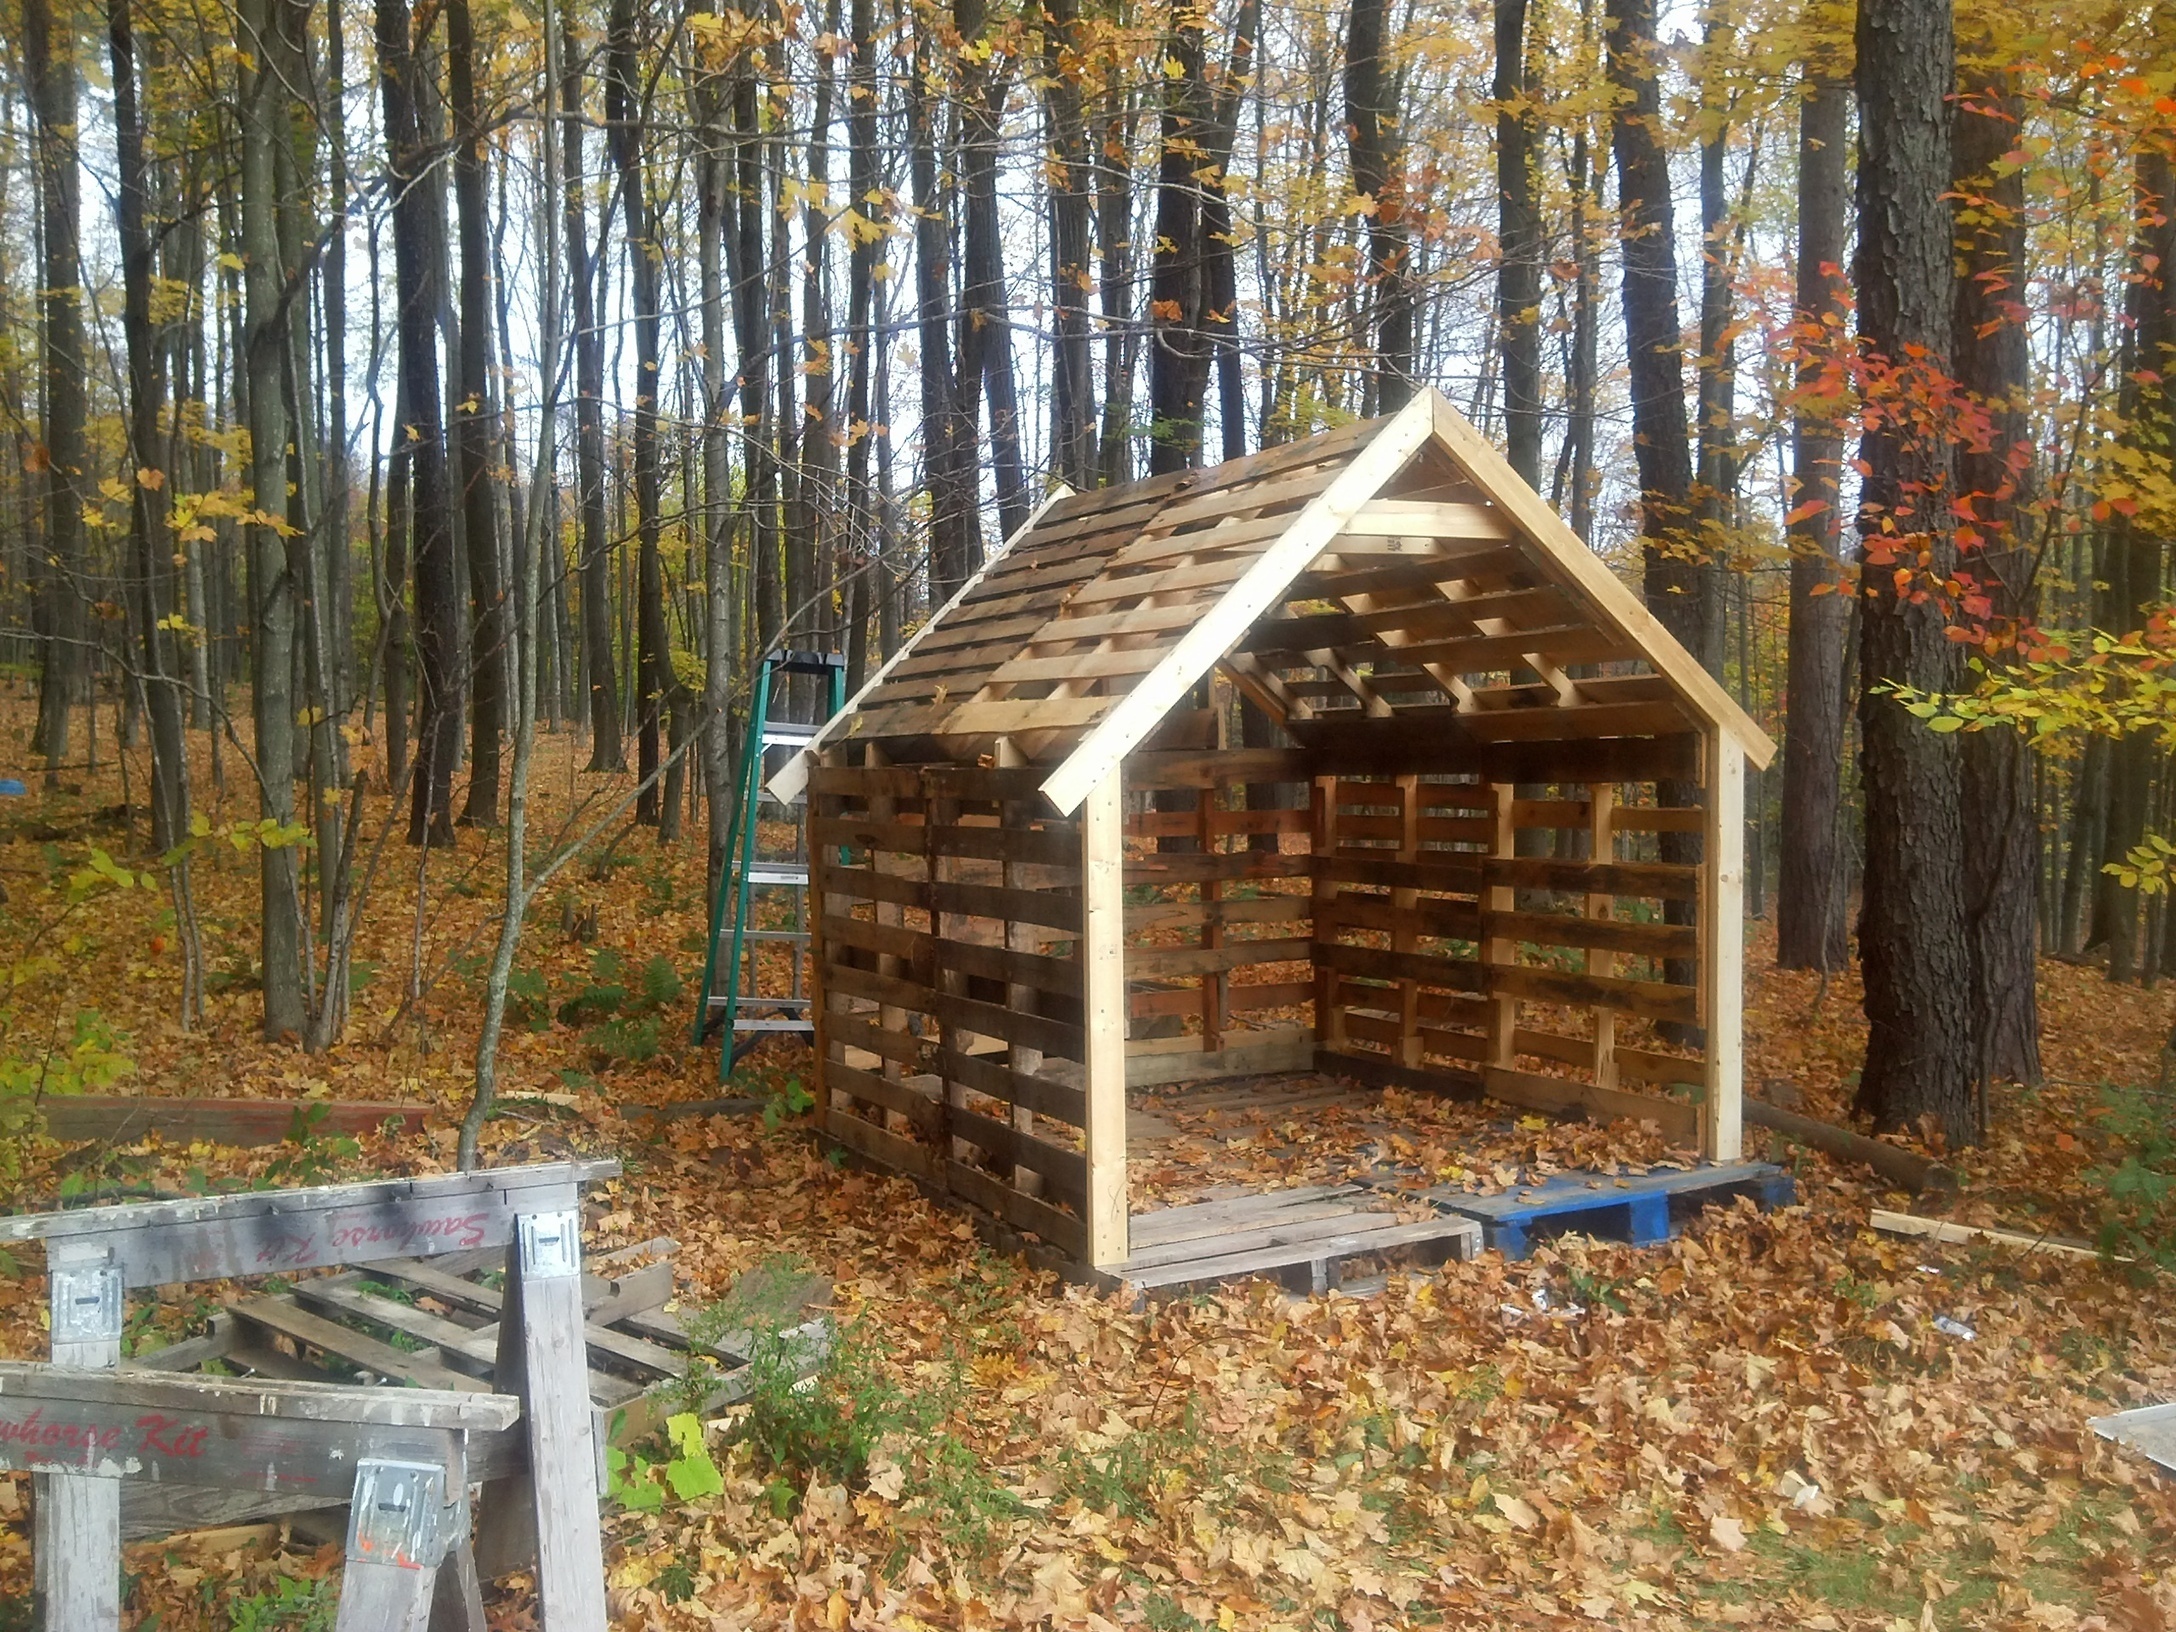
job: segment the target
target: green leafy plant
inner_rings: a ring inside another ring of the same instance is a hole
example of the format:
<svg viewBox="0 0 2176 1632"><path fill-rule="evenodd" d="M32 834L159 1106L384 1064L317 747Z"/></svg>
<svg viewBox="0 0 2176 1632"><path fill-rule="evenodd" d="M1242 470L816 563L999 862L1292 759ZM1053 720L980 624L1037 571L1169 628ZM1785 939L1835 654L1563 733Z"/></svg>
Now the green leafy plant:
<svg viewBox="0 0 2176 1632"><path fill-rule="evenodd" d="M654 1059L661 1049L662 1036L658 1018L653 1015L610 1019L582 1033L582 1041L592 1052L612 1062L641 1064Z"/></svg>
<svg viewBox="0 0 2176 1632"><path fill-rule="evenodd" d="M665 1425L666 1438L662 1456L649 1456L639 1449L610 1448L607 1452L607 1495L631 1511L656 1513L663 1509L667 1495L685 1503L722 1493L724 1482L709 1452L702 1420L690 1411L669 1416Z"/></svg>
<svg viewBox="0 0 2176 1632"><path fill-rule="evenodd" d="M776 1131L787 1119L805 1114L815 1107L816 1102L797 1076L789 1076L781 1082L774 1083L768 1094L761 1114L764 1127L769 1131Z"/></svg>
<svg viewBox="0 0 2176 1632"><path fill-rule="evenodd" d="M2105 1198L2098 1236L2099 1244L2105 1253L2157 1262L2167 1268L2176 1268L2176 1136L2162 1104L2137 1089L2109 1086L2102 1089L2101 1123L2109 1143L2111 1159L2088 1174Z"/></svg>
<svg viewBox="0 0 2176 1632"><path fill-rule="evenodd" d="M265 1591L235 1598L228 1606L229 1632L332 1632L338 1607L338 1590L330 1579L281 1576Z"/></svg>

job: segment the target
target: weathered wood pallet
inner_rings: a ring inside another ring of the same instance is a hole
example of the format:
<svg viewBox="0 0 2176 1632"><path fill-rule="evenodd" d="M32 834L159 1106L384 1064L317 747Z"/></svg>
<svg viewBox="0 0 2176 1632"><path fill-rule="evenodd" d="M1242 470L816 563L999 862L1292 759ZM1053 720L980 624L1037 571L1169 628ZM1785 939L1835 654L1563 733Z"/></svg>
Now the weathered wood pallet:
<svg viewBox="0 0 2176 1632"><path fill-rule="evenodd" d="M504 1293L488 1283L504 1263L504 1252L484 1248L430 1259L389 1259L294 1282L289 1291L238 1298L214 1317L211 1331L129 1363L130 1369L174 1374L211 1363L263 1376L314 1383L361 1379L457 1393L482 1393L496 1386ZM581 1278L588 1388L594 1442L602 1447L631 1445L657 1432L665 1416L686 1408L715 1409L747 1393L755 1340L746 1326L709 1344L697 1342L665 1307L674 1298L673 1239L657 1238L590 1259ZM824 1317L809 1310L828 1300L829 1284L818 1277L755 1272L727 1295L733 1305L760 1301L760 1329L778 1332L804 1365L820 1359L829 1336ZM202 1523L191 1500L148 1485L123 1491L122 1534L136 1540ZM222 1502L216 1523L233 1524L286 1516L346 1500L292 1502L270 1492ZM699 1398L690 1398L689 1378L705 1365Z"/></svg>
<svg viewBox="0 0 2176 1632"><path fill-rule="evenodd" d="M1266 1192L1150 1212L1130 1221L1128 1259L1109 1273L1144 1293L1167 1294L1254 1276L1265 1276L1318 1293L1340 1284L1348 1265L1389 1259L1426 1264L1471 1257L1481 1248L1480 1226L1455 1216L1407 1222L1386 1208L1382 1194L1354 1183Z"/></svg>
<svg viewBox="0 0 2176 1632"><path fill-rule="evenodd" d="M1733 1163L1621 1176L1568 1173L1555 1175L1541 1183L1491 1196L1475 1195L1448 1186L1421 1193L1440 1207L1476 1222L1486 1232L1486 1244L1513 1259L1528 1257L1538 1235L1577 1232L1645 1247L1669 1238L1673 1217L1683 1218L1708 1204L1744 1195L1766 1209L1789 1205L1795 1200L1795 1182L1780 1168L1764 1163Z"/></svg>

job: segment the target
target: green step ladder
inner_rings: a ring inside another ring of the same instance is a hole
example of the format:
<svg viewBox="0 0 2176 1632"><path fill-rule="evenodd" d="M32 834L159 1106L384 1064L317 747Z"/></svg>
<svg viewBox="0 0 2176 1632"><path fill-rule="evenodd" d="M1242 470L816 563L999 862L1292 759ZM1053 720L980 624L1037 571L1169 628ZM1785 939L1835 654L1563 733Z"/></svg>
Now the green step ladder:
<svg viewBox="0 0 2176 1632"><path fill-rule="evenodd" d="M714 1033L721 1037L719 1081L728 1081L738 1062L770 1035L814 1036L813 998L808 981L810 852L807 837L805 792L792 803L794 838L790 855L762 855L758 820L770 749L802 750L845 702L845 658L840 654L788 650L769 654L758 668L740 764L742 776L734 811L732 846L714 903L694 1030L698 1045ZM815 722L802 723L773 719L770 711L782 692L780 676L816 676L825 686L823 713ZM788 945L791 972L787 992L761 991L761 949L767 945ZM752 909L776 903L789 898L792 928L755 927ZM721 959L731 905L729 951Z"/></svg>

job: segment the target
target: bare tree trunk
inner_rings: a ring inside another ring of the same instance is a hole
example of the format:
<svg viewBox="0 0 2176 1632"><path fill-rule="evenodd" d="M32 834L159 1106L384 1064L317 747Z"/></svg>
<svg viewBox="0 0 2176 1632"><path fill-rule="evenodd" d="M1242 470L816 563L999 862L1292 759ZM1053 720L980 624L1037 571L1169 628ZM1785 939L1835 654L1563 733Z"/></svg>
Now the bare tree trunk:
<svg viewBox="0 0 2176 1632"><path fill-rule="evenodd" d="M1132 181L1130 161L1134 120L1134 92L1121 75L1113 75L1098 148L1097 231L1101 249L1100 306L1105 326L1105 396L1097 467L1104 486L1129 481L1132 469L1133 397L1138 331L1132 290L1137 258L1132 238Z"/></svg>
<svg viewBox="0 0 2176 1632"><path fill-rule="evenodd" d="M1800 105L1794 429L1794 492L1788 535L1792 553L1776 956L1780 968L1840 970L1846 963L1849 864L1839 820L1845 721L1838 709L1848 599L1838 591L1840 572L1842 427L1834 411L1841 385L1847 207L1850 88L1844 79L1812 78Z"/></svg>
<svg viewBox="0 0 2176 1632"><path fill-rule="evenodd" d="M571 14L562 24L561 130L564 153L567 250L571 266L576 388L576 473L580 535L580 619L591 731L590 771L617 771L623 768L619 696L613 648L610 548L607 522L602 402L604 363L596 293L607 258L603 247L609 235L609 214L599 223L595 251L591 250L584 207L582 60Z"/></svg>
<svg viewBox="0 0 2176 1632"><path fill-rule="evenodd" d="M670 682L660 551L661 505L658 438L659 338L658 245L650 224L642 150L646 112L638 101L640 78L636 63L635 15L632 0L614 0L609 29L606 114L610 145L621 182L621 202L625 217L637 363L633 450L638 543L637 625L638 823L656 826L662 809L655 779L662 765L661 733L666 692Z"/></svg>
<svg viewBox="0 0 2176 1632"><path fill-rule="evenodd" d="M1715 568L1704 559L1692 512L1692 470L1677 297L1677 264L1667 157L1660 138L1662 121L1653 0L1608 0L1608 71L1618 95L1612 122L1623 222L1623 293L1634 442L1642 509L1643 567L1647 605L1702 666L1719 675L1722 661L1722 619Z"/></svg>
<svg viewBox="0 0 2176 1632"><path fill-rule="evenodd" d="M398 335L403 397L403 444L409 456L419 700L409 839L412 844L452 842L451 773L459 745L461 721L458 706L459 599L452 528L452 506L441 417L436 333L442 297L433 213L437 204L422 172L430 158L422 140L418 111L417 72L406 0L377 0L376 27L394 226Z"/></svg>
<svg viewBox="0 0 2176 1632"><path fill-rule="evenodd" d="M149 230L143 120L139 98L134 39L128 0L108 0L108 27L115 111L117 174L116 216L124 286L124 329L127 358L132 562L130 606L143 668L144 701L152 731L152 849L166 853L189 833L188 781L178 662L168 618L173 604L171 550L167 536L168 472L163 468L161 426L165 385L164 357L152 324L153 247Z"/></svg>
<svg viewBox="0 0 2176 1632"><path fill-rule="evenodd" d="M253 45L251 64L243 68L241 193L247 305L243 360L247 376L254 508L248 521L256 767L262 815L282 829L295 824L296 716L293 675L297 626L297 571L287 541L290 420L285 376L290 329L283 297L286 269L278 221L279 152L292 143L283 52L277 47L273 7L285 0L245 0L240 15L242 33ZM301 1038L307 1022L298 846L290 839L261 846L262 923L260 941L265 1035Z"/></svg>
<svg viewBox="0 0 2176 1632"><path fill-rule="evenodd" d="M2030 357L2023 299L2027 237L2023 169L2005 162L2023 122L2024 103L2006 72L1963 80L1953 116L1953 160L1959 198L1962 275L1956 279L1952 342L1956 383L1986 414L1993 434L1986 446L1968 442L1957 451L1957 489L1977 539L1959 536L1960 577L1968 574L1987 602L1976 622L2000 653L2009 652L2019 626L2037 616L2036 541L2021 535L2021 506L2031 482ZM2040 1074L2037 997L2039 824L2029 744L2015 731L1992 730L1967 734L1961 746L1966 926L1974 959L1974 1034L1980 1046L1979 1077L2037 1081Z"/></svg>
<svg viewBox="0 0 2176 1632"><path fill-rule="evenodd" d="M41 663L39 706L33 749L47 760L47 786L57 785L57 769L70 755L70 713L82 697L85 674L83 503L90 481L86 420L87 361L79 259L78 102L74 30L65 21L56 27L49 0L26 0L22 14L24 65L34 109L39 208L43 246L40 299L44 442L31 461L44 471L44 533L38 604Z"/></svg>
<svg viewBox="0 0 2176 1632"><path fill-rule="evenodd" d="M1044 9L1044 102L1052 159L1048 181L1051 236L1051 282L1056 334L1053 350L1051 460L1059 478L1078 491L1095 485L1095 395L1087 302L1093 284L1091 266L1091 168L1083 106L1082 33L1078 0L1049 0Z"/></svg>
<svg viewBox="0 0 2176 1632"><path fill-rule="evenodd" d="M1398 140L1394 77L1383 60L1390 43L1387 0L1350 0L1344 86L1354 192L1374 206L1367 217L1368 293L1376 363L1372 384L1370 412L1393 413L1411 397L1416 363L1414 304L1408 276L1409 233L1406 227L1402 143Z"/></svg>
<svg viewBox="0 0 2176 1632"><path fill-rule="evenodd" d="M1542 450L1541 313L1542 231L1535 176L1536 85L1527 65L1526 0L1494 0L1494 99L1496 103L1495 146L1499 225L1497 319L1501 339L1506 457L1513 470L1531 486L1539 487Z"/></svg>
<svg viewBox="0 0 2176 1632"><path fill-rule="evenodd" d="M1207 84L1201 19L1198 13L1175 11L1165 49L1166 72L1160 123L1159 159L1150 283L1149 444L1148 469L1153 476L1197 467L1202 452L1204 399L1210 357L1206 329L1207 283L1198 171L1207 163L1208 134L1213 112Z"/></svg>
<svg viewBox="0 0 2176 1632"><path fill-rule="evenodd" d="M924 28L916 33L916 57L907 87L910 190L915 216L915 264L925 479L931 498L929 590L933 603L940 603L959 588L979 564L971 485L973 432L960 409L947 318L951 306L948 192L941 192L937 111L927 86L935 44Z"/></svg>
<svg viewBox="0 0 2176 1632"><path fill-rule="evenodd" d="M2176 248L2176 193L2168 153L2143 145L2134 160L2134 234L2125 296L2126 334L2118 414L2126 443L2137 452L2168 447L2168 398L2163 374L2176 333L2168 289L2168 257ZM2128 630L2142 628L2164 600L2162 540L2152 523L2119 512L2111 518L2108 563L2112 591L2117 570L2122 576L2113 622ZM2111 744L2105 861L2120 861L2143 841L2156 768L2162 754L2154 734L2138 731ZM2095 937L2108 945L2110 979L2127 981L2139 973L2140 961L2138 897L2104 874Z"/></svg>
<svg viewBox="0 0 2176 1632"><path fill-rule="evenodd" d="M1979 1054L1971 1034L1971 956L1965 928L1958 746L1954 738L1927 731L1886 688L1901 684L1938 692L1954 685L1959 670L1936 594L1956 569L1950 517L1951 461L1940 438L1892 419L1869 428L1862 440L1861 758L1867 855L1860 938L1869 1037L1856 1103L1883 1128L1905 1127L1930 1114L1954 1146L1972 1142L1978 1127L1973 1088ZM1954 303L1950 98L1954 90L1954 41L1948 0L1860 0L1857 30L1859 129L1857 284L1860 346L1879 390L1916 400L1948 363Z"/></svg>
<svg viewBox="0 0 2176 1632"><path fill-rule="evenodd" d="M471 607L469 655L470 779L461 818L463 825L496 826L500 788L500 748L506 725L506 611L499 564L493 466L495 412L490 369L493 270L487 204L484 135L476 85L476 46L468 0L445 0L455 207L460 256L459 343L449 426L455 479L460 495Z"/></svg>

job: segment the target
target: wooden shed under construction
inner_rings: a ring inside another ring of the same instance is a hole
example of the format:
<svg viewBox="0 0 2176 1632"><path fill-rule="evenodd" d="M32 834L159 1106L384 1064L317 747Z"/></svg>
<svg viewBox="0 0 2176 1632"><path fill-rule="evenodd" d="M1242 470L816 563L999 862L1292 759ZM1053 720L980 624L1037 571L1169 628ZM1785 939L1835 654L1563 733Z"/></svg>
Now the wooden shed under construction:
<svg viewBox="0 0 2176 1632"><path fill-rule="evenodd" d="M1090 1267L1120 1269L1129 1258L1128 1088L1294 1071L1652 1122L1711 1161L1734 1161L1740 1146L1743 774L1774 751L1762 732L1455 409L1432 391L1401 411L1216 467L1051 499L770 784L774 796L810 798L821 1117L827 1133L865 1158L954 1195ZM1242 745L1240 698L1273 721L1269 747Z"/></svg>

